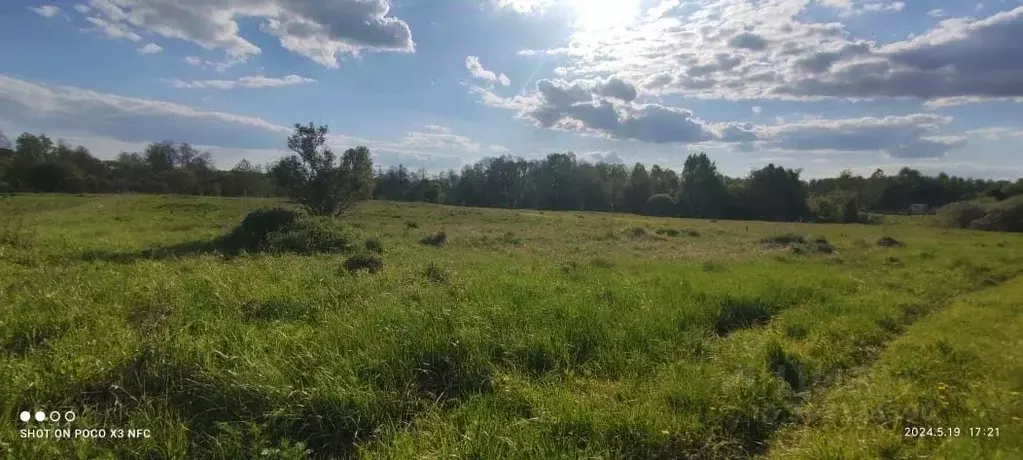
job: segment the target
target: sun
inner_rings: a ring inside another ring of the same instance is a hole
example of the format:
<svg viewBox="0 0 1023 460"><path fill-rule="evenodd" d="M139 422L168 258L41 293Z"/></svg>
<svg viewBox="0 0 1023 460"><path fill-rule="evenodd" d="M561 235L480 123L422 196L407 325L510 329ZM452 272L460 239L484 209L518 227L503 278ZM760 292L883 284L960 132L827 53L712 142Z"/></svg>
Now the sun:
<svg viewBox="0 0 1023 460"><path fill-rule="evenodd" d="M574 18L574 27L578 30L597 31L617 28L631 24L640 16L642 0L563 0L564 5L570 9Z"/></svg>

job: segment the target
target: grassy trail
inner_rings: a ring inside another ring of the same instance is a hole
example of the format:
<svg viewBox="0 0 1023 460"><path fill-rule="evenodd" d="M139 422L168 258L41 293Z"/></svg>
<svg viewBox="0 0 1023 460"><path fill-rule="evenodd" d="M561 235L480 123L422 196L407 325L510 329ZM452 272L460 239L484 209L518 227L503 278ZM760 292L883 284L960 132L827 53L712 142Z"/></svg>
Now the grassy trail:
<svg viewBox="0 0 1023 460"><path fill-rule="evenodd" d="M870 367L815 398L801 410L802 424L780 433L766 459L891 459L900 458L971 459L1023 459L1023 292L1023 277L1017 277L1004 284L960 297L947 308L916 323L904 335L893 341Z"/></svg>

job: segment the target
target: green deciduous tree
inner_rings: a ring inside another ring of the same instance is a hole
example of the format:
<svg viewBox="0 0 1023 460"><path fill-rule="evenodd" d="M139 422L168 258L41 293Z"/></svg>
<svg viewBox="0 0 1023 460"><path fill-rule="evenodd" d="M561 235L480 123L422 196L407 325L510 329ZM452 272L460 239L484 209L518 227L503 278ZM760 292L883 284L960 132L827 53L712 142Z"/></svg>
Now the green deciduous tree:
<svg viewBox="0 0 1023 460"><path fill-rule="evenodd" d="M339 160L327 145L328 126L316 126L311 123L305 126L296 124L292 135L288 138L287 147L296 154L282 159L272 167L271 174L278 186L289 196L315 215L340 216L351 212L358 204L372 197L373 181L373 170L369 150L363 146L346 150Z"/></svg>

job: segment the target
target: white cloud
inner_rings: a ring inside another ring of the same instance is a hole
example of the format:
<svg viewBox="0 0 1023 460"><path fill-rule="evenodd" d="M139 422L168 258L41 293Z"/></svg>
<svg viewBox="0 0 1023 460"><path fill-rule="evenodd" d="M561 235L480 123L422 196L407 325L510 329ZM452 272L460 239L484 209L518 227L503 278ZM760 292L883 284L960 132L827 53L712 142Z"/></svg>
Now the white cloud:
<svg viewBox="0 0 1023 460"><path fill-rule="evenodd" d="M753 106L752 108L752 112L756 114L758 114L762 113L762 107L760 106Z"/></svg>
<svg viewBox="0 0 1023 460"><path fill-rule="evenodd" d="M937 136L940 127L951 122L953 118L931 114L914 114L906 116L869 117L837 120L813 119L797 122L756 128L758 137L764 140L763 145L768 148L794 151L833 152L872 152L881 151L894 158L924 158L941 157L951 150L963 146L966 138L959 136Z"/></svg>
<svg viewBox="0 0 1023 460"><path fill-rule="evenodd" d="M837 98L853 100L887 98L913 98L928 101L960 97L1010 99L1023 97L1023 58L1018 54L1023 37L1023 6L982 19L959 18L947 19L913 39L885 44L874 38L857 38L840 22L810 22L804 13L811 0L705 0L693 3L694 8L677 8L657 19L646 18L631 27L609 31L575 30L566 45L545 50L521 50L521 56L557 56L559 67L557 76L590 79L614 74L639 83L641 93L656 97L671 94L690 98L734 100L741 99L779 99L802 100ZM901 10L905 5L900 2L845 0L817 0L821 4L843 12L873 12Z"/></svg>
<svg viewBox="0 0 1023 460"><path fill-rule="evenodd" d="M188 56L183 59L186 64L193 66L197 66L201 65L203 61L199 58L194 56Z"/></svg>
<svg viewBox="0 0 1023 460"><path fill-rule="evenodd" d="M428 131L435 133L451 133L452 131L451 127L445 126L432 124L428 124L423 127Z"/></svg>
<svg viewBox="0 0 1023 460"><path fill-rule="evenodd" d="M246 59L261 52L260 48L241 35L237 18L263 18L260 30L278 38L282 47L328 67L337 67L339 59L346 55L356 56L365 51L386 51L413 52L415 47L406 21L389 16L390 9L389 0L307 0L301 1L267 0L93 0L89 3L107 22L125 28L135 28L148 31L164 37L189 41L209 50L223 50L229 61Z"/></svg>
<svg viewBox="0 0 1023 460"><path fill-rule="evenodd" d="M194 108L170 102L128 97L63 86L47 86L0 75L0 120L16 120L20 123L37 125L53 132L84 132L131 142L144 142L166 139L185 140L196 144L215 145L244 148L258 148L283 142L283 135L290 132L290 128L255 117Z"/></svg>
<svg viewBox="0 0 1023 460"><path fill-rule="evenodd" d="M86 14L90 12L91 10L92 9L88 6L83 4L75 4L74 9L78 12L82 14Z"/></svg>
<svg viewBox="0 0 1023 460"><path fill-rule="evenodd" d="M487 81L491 83L498 83L504 86L510 86L510 79L503 73L499 74L484 68L481 63L478 57L474 56L468 56L465 61L466 67L473 77Z"/></svg>
<svg viewBox="0 0 1023 460"><path fill-rule="evenodd" d="M937 9L933 9L928 12L927 15L931 17L937 18L941 18L945 16L946 14L944 10L939 8Z"/></svg>
<svg viewBox="0 0 1023 460"><path fill-rule="evenodd" d="M292 74L279 78L260 76L249 76L243 77L233 80L211 80L191 81L171 80L171 84L176 88L189 89L217 89L228 90L240 88L262 88L287 86L310 83L315 83L316 80Z"/></svg>
<svg viewBox="0 0 1023 460"><path fill-rule="evenodd" d="M723 122L713 123L702 120L686 109L621 99L600 93L600 79L568 81L560 80L539 80L535 92L505 98L478 87L473 89L485 105L517 111L517 117L540 128L655 144L733 144L740 150L759 148L787 151L805 151L825 153L850 152L882 152L891 157L908 158L940 157L965 143L965 136L941 136L941 128L952 121L951 117L923 113L903 116L873 117L841 119L806 119L799 121L779 120L773 125L758 125L751 123Z"/></svg>
<svg viewBox="0 0 1023 460"><path fill-rule="evenodd" d="M87 17L86 21L90 23L94 26L93 30L113 38L126 39L133 42L137 42L141 41L142 37L128 26L118 23L109 21L99 17Z"/></svg>
<svg viewBox="0 0 1023 460"><path fill-rule="evenodd" d="M154 43L150 43L138 49L138 51L143 54L154 54L163 51L163 48L158 45Z"/></svg>
<svg viewBox="0 0 1023 460"><path fill-rule="evenodd" d="M60 14L61 10L59 7L52 5L44 5L37 7L27 7L32 11L41 16L47 18L53 18Z"/></svg>

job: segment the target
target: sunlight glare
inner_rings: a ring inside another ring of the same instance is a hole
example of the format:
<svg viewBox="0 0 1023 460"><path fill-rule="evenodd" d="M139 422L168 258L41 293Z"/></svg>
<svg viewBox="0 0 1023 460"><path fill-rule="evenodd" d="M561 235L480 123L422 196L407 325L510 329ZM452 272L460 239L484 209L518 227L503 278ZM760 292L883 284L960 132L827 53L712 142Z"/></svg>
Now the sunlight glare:
<svg viewBox="0 0 1023 460"><path fill-rule="evenodd" d="M640 16L642 0L563 0L565 5L571 9L575 17L574 27L578 30L596 31L623 27L631 24Z"/></svg>

